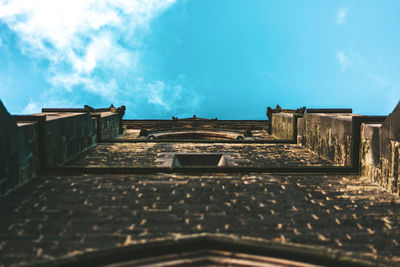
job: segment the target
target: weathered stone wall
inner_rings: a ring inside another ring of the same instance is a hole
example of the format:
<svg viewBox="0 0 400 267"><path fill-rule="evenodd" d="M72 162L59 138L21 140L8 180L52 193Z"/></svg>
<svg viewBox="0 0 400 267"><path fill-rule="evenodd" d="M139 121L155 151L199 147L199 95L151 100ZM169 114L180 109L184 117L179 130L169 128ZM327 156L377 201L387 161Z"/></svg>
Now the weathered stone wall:
<svg viewBox="0 0 400 267"><path fill-rule="evenodd" d="M101 114L100 122L101 132L101 139L112 139L116 138L119 134L120 122L120 118L118 113L106 112L102 113Z"/></svg>
<svg viewBox="0 0 400 267"><path fill-rule="evenodd" d="M38 132L37 123L17 123L8 113L0 101L0 185L0 196L7 194L8 192L21 185L33 178L37 177L38 173L39 160L38 153Z"/></svg>
<svg viewBox="0 0 400 267"><path fill-rule="evenodd" d="M380 131L380 153L382 164L382 183L389 191L393 193L400 194L399 189L399 168L400 138L400 101L393 111L382 124Z"/></svg>
<svg viewBox="0 0 400 267"><path fill-rule="evenodd" d="M351 146L352 124L352 118L355 114L321 113L306 113L303 117L298 119L297 126L297 141L303 146L313 151L319 155L333 162L337 165L351 166Z"/></svg>
<svg viewBox="0 0 400 267"><path fill-rule="evenodd" d="M97 119L92 117L91 113L48 113L36 114L46 116L45 126L44 147L40 148L39 137L39 122L16 122L6 110L0 101L0 196L4 195L18 186L38 176L40 168L40 149L45 150L45 167L54 167L63 165L64 163L88 149L96 144L97 134ZM119 132L120 120L118 113L106 112L100 112L100 130L103 139L112 139L118 136Z"/></svg>
<svg viewBox="0 0 400 267"><path fill-rule="evenodd" d="M13 188L18 180L18 139L16 122L12 118L3 105L1 101L0 102L0 165L0 195L4 195L9 189Z"/></svg>
<svg viewBox="0 0 400 267"><path fill-rule="evenodd" d="M395 109L382 124L363 124L361 134L361 172L363 176L367 176L373 181L388 191L395 194L400 195L400 184L399 180L400 164L400 101Z"/></svg>
<svg viewBox="0 0 400 267"><path fill-rule="evenodd" d="M400 142L396 141L390 141L390 147L391 153L390 158L386 158L381 156L380 154L376 154L373 144L373 140L364 137L362 138L361 161L361 175L368 177L372 181L388 191L395 194L400 195L400 185L399 181L400 163L399 157L400 151ZM376 160L375 157L379 157Z"/></svg>
<svg viewBox="0 0 400 267"><path fill-rule="evenodd" d="M305 124L303 118L303 117L300 118L299 119L298 117L296 126L297 128L297 144L302 144L300 145L305 146L306 141L305 140L306 135L305 134Z"/></svg>
<svg viewBox="0 0 400 267"><path fill-rule="evenodd" d="M33 118L38 115L47 117L44 126L44 143L40 144L40 131L38 122L28 122L18 120L30 120L32 116L25 117L21 116L17 118L18 124L15 120L7 111L0 100L0 196L4 195L33 178L39 175L40 167L54 167L63 165L66 162L96 144L97 134L97 119L92 117L92 113L88 112L79 113L63 112L47 112L40 114L33 115ZM120 113L104 111L98 113L100 117L99 122L100 132L103 139L113 139L119 135L120 123ZM44 159L41 159L40 151L44 151ZM45 162L44 166L41 161Z"/></svg>
<svg viewBox="0 0 400 267"><path fill-rule="evenodd" d="M18 144L19 166L19 175L17 184L23 184L28 181L38 176L39 166L39 151L38 128L38 123L18 123Z"/></svg>
<svg viewBox="0 0 400 267"><path fill-rule="evenodd" d="M294 126L294 122L295 118L293 113L273 113L272 115L271 134L277 138L280 139L289 140L293 139Z"/></svg>
<svg viewBox="0 0 400 267"><path fill-rule="evenodd" d="M400 141L390 140L389 146L390 154L390 158L381 157L382 165L382 169L381 182L380 184L390 192L395 194L400 195L399 171L400 171L399 165L400 161L399 157L400 151Z"/></svg>
<svg viewBox="0 0 400 267"><path fill-rule="evenodd" d="M361 144L360 149L361 175L370 177L372 181L382 185L380 180L381 172L380 146L379 130L382 124L369 124L363 123L361 126Z"/></svg>
<svg viewBox="0 0 400 267"><path fill-rule="evenodd" d="M60 166L75 156L95 145L97 136L96 119L91 117L90 113L76 113L74 114L63 114L63 116L56 116L55 118L47 117L45 128L46 133L45 138L46 164L47 167L51 167Z"/></svg>

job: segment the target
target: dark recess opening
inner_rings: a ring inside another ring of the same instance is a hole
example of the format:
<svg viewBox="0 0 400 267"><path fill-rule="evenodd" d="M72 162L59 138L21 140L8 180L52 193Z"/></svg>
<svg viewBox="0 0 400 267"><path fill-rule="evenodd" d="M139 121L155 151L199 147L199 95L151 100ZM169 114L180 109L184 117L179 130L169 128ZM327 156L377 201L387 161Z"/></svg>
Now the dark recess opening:
<svg viewBox="0 0 400 267"><path fill-rule="evenodd" d="M207 166L218 166L219 163L223 154L175 154L173 164L173 166L178 167L178 166L183 167Z"/></svg>

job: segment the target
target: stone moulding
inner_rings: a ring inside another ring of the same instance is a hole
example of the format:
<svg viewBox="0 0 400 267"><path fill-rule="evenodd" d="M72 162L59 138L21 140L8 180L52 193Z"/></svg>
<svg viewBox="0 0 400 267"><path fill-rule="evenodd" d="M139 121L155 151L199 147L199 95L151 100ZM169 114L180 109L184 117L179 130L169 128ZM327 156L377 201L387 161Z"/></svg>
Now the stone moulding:
<svg viewBox="0 0 400 267"><path fill-rule="evenodd" d="M156 119L137 120L129 119L124 119L123 122L124 127L128 129L138 129L142 128L151 129L167 129L187 127L199 127L221 129L226 128L240 130L245 130L249 128L249 127L255 130L260 130L268 127L268 120L194 120L196 121L188 120L178 120Z"/></svg>
<svg viewBox="0 0 400 267"><path fill-rule="evenodd" d="M198 136L201 138L221 138L229 140L245 140L244 133L240 131L227 130L213 129L205 129L187 128L185 129L174 129L162 130L148 131L147 136L144 138L151 139L172 139L176 138L180 140L188 137L191 139L199 139L194 137ZM252 140L253 138L246 137L246 140Z"/></svg>
<svg viewBox="0 0 400 267"><path fill-rule="evenodd" d="M226 266L226 259L231 261L245 259L247 264L234 266L259 266L274 263L285 263L281 266L352 266L356 267L377 266L387 266L386 264L377 260L371 260L353 253L345 252L338 249L329 249L317 246L313 246L290 243L281 243L259 238L243 237L238 237L231 235L204 233L201 234L185 235L173 238L160 238L141 243L128 245L106 250L102 250L78 255L70 256L54 261L44 261L34 266L51 266L55 267L72 266L112 266L119 267L126 266L151 265L164 266L168 263L174 262L197 263L219 264Z"/></svg>

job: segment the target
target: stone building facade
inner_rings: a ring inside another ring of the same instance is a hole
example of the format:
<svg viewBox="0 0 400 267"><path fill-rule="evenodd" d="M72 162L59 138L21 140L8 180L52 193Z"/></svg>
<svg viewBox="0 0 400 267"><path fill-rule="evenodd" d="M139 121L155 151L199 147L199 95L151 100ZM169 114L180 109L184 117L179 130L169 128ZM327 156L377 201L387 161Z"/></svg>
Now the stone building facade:
<svg viewBox="0 0 400 267"><path fill-rule="evenodd" d="M77 266L142 266L147 265L172 266L205 265L231 266L303 266L307 264L331 266L400 266L400 200L399 195L400 103L389 116L364 116L355 114L349 109L297 109L267 108L266 120L222 120L193 117L181 119L174 117L170 120L123 120L125 107L97 109L86 106L81 109L43 109L42 113L24 116L11 116L0 101L0 265Z"/></svg>

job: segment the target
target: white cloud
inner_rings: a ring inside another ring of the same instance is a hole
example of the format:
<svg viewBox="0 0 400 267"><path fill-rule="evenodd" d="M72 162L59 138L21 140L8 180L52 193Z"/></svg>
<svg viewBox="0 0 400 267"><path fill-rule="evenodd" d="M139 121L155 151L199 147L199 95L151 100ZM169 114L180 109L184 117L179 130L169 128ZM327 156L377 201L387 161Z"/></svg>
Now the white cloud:
<svg viewBox="0 0 400 267"><path fill-rule="evenodd" d="M345 24L346 22L347 13L349 9L348 7L344 8L339 8L336 14L336 20L337 24Z"/></svg>
<svg viewBox="0 0 400 267"><path fill-rule="evenodd" d="M52 97L54 98L42 98L41 100L37 101L30 99L29 103L26 105L22 111L22 114L27 114L40 113L42 108L59 107L72 107L70 108L79 107L72 101L60 98L56 98Z"/></svg>
<svg viewBox="0 0 400 267"><path fill-rule="evenodd" d="M93 94L107 100L127 105L132 93L139 93L152 104L160 105L167 110L174 98L161 93L169 90L165 89L177 87L149 78L141 78L140 83L144 84L140 93L133 85L138 83L138 77L147 77L142 73L143 65L141 58L145 48L140 40L149 28L151 21L168 8L172 6L177 0L33 0L0 0L0 20L15 32L21 41L21 51L30 56L48 61L49 65L48 81L52 87L43 93L38 103L55 100L59 104L58 97L67 93L74 95L79 94ZM35 109L34 100L27 106L26 111ZM185 89L181 88L177 93L185 94Z"/></svg>
<svg viewBox="0 0 400 267"><path fill-rule="evenodd" d="M345 71L348 67L352 65L350 58L345 55L344 52L340 51L339 50L336 54L336 58L338 61L341 67L340 71Z"/></svg>
<svg viewBox="0 0 400 267"><path fill-rule="evenodd" d="M3 41L1 37L0 38L0 47L4 47Z"/></svg>
<svg viewBox="0 0 400 267"><path fill-rule="evenodd" d="M374 82L377 86L382 87L386 87L390 84L389 83L386 77L376 74L368 74L369 76Z"/></svg>
<svg viewBox="0 0 400 267"><path fill-rule="evenodd" d="M22 114L27 114L40 113L41 108L38 104L37 102L33 102L32 99L25 107L22 112L24 113Z"/></svg>
<svg viewBox="0 0 400 267"><path fill-rule="evenodd" d="M162 81L154 81L151 83L145 83L141 80L138 80L135 86L137 89L135 96L144 99L149 103L161 107L167 111L172 111L181 113L183 112L189 114L193 112L195 108L199 105L203 98L194 93L189 90L185 90L181 84L184 84L184 78L185 77L181 76L177 83L171 84L167 84ZM175 113L172 115L183 115Z"/></svg>

